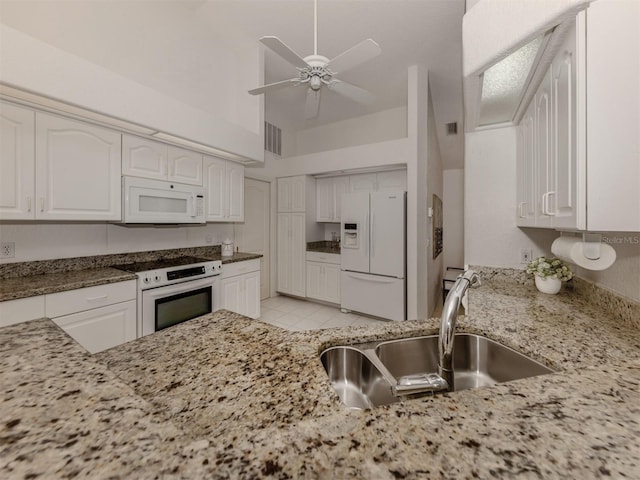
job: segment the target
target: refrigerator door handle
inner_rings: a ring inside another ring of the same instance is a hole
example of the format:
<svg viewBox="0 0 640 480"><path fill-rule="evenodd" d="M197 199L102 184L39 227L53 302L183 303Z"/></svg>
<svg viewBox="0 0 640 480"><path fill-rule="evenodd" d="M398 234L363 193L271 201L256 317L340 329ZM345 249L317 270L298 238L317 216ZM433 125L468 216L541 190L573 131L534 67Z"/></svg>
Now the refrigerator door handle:
<svg viewBox="0 0 640 480"><path fill-rule="evenodd" d="M355 279L362 280L375 283L392 283L398 280L396 277L377 276L368 274L364 274L353 272L346 271L345 273L349 276Z"/></svg>
<svg viewBox="0 0 640 480"><path fill-rule="evenodd" d="M371 231L372 233L370 237L371 239L371 243L370 247L371 253L370 257L375 257L375 234L374 236L375 228L375 210L372 210L371 215Z"/></svg>
<svg viewBox="0 0 640 480"><path fill-rule="evenodd" d="M363 229L363 234L362 243L364 247L364 252L365 256L369 256L369 246L370 242L369 225L369 213L368 211L365 215Z"/></svg>

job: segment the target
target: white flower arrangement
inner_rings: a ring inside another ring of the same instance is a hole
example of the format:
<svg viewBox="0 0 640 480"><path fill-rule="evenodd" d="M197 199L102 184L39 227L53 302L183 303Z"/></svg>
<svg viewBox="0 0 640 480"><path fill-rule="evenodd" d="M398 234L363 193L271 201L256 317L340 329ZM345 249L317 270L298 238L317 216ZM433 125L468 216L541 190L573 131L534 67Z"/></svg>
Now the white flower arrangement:
<svg viewBox="0 0 640 480"><path fill-rule="evenodd" d="M556 258L549 259L543 256L541 256L530 262L527 266L527 273L533 274L540 277L547 278L555 278L564 282L573 279L573 274L570 267L562 261Z"/></svg>

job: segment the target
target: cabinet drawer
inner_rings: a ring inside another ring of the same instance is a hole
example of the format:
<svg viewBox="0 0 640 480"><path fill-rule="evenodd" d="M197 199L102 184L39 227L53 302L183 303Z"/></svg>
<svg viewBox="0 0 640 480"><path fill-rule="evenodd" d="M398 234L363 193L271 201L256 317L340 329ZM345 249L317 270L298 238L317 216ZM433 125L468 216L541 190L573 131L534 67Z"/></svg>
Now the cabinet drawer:
<svg viewBox="0 0 640 480"><path fill-rule="evenodd" d="M341 259L340 254L333 254L329 253L306 251L306 261L312 261L340 265Z"/></svg>
<svg viewBox="0 0 640 480"><path fill-rule="evenodd" d="M260 270L260 258L244 261L226 264L223 265L222 270L222 279L246 273Z"/></svg>
<svg viewBox="0 0 640 480"><path fill-rule="evenodd" d="M45 295L36 296L0 302L0 326L8 326L26 321L45 317Z"/></svg>
<svg viewBox="0 0 640 480"><path fill-rule="evenodd" d="M121 302L136 299L136 280L129 280L131 281L120 282L95 286L51 294L46 295L45 308L47 318L53 318Z"/></svg>

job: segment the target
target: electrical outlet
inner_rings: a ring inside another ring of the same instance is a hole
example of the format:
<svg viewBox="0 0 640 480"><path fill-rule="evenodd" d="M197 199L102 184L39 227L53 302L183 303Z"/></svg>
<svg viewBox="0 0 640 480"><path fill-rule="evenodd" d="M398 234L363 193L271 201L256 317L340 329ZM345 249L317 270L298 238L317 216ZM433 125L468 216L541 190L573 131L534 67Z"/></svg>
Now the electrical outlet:
<svg viewBox="0 0 640 480"><path fill-rule="evenodd" d="M532 261L532 257L533 253L531 248L521 248L520 251L520 263L522 264L526 264Z"/></svg>
<svg viewBox="0 0 640 480"><path fill-rule="evenodd" d="M0 245L0 258L14 258L15 256L15 243L13 242L2 242Z"/></svg>

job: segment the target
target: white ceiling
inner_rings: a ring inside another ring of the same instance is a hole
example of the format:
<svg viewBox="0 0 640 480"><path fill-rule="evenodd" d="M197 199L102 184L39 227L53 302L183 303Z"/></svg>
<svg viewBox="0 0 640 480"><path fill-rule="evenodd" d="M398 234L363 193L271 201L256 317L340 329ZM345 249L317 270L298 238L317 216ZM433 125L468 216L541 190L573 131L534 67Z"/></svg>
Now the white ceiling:
<svg viewBox="0 0 640 480"><path fill-rule="evenodd" d="M359 116L377 111L407 105L407 68L417 63L426 66L429 72L440 147L444 168L462 168L463 164L462 39L462 19L465 0L318 0L318 53L331 59L366 38L373 38L382 47L382 54L374 59L340 75L341 79L365 88L377 96L376 104L363 106L331 92L324 91L318 119L305 120L303 114L304 99L306 92L304 88L291 88L267 94L266 103L267 113L272 109L301 129ZM302 57L313 54L313 0L182 0L188 8L196 10L201 18L231 39L257 42L260 37L270 35L277 36ZM292 66L268 50L265 56L266 83L296 77L296 71ZM458 136L445 136L445 125L449 122L458 122Z"/></svg>

